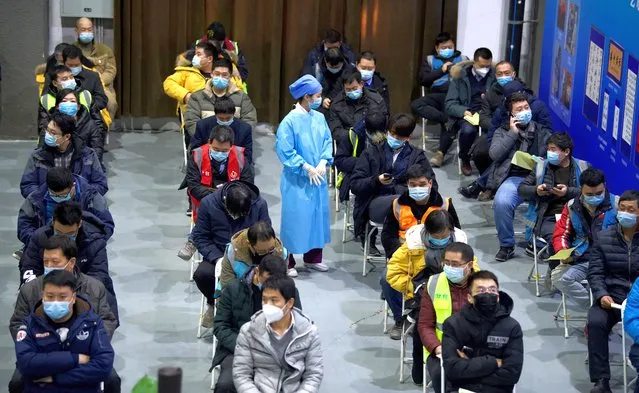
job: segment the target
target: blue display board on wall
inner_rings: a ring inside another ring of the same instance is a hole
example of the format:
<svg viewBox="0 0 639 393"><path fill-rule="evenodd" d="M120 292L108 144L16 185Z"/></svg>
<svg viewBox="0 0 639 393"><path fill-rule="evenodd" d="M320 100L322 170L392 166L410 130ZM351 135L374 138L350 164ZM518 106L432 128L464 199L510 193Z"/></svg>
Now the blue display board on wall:
<svg viewBox="0 0 639 393"><path fill-rule="evenodd" d="M639 101L637 96L639 64L639 0L547 0L546 10L539 96L548 104L557 130L568 130L575 141L575 156L589 161L595 166L605 171L610 190L617 194L627 189L639 189Z"/></svg>

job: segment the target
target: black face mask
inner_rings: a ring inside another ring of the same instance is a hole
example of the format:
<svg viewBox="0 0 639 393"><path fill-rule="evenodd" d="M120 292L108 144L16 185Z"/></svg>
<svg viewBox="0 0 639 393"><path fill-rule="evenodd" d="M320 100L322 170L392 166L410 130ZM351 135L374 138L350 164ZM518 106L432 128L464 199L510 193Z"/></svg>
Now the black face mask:
<svg viewBox="0 0 639 393"><path fill-rule="evenodd" d="M492 317L496 312L498 308L498 295L491 293L482 293L477 295L473 296L475 309L484 317Z"/></svg>

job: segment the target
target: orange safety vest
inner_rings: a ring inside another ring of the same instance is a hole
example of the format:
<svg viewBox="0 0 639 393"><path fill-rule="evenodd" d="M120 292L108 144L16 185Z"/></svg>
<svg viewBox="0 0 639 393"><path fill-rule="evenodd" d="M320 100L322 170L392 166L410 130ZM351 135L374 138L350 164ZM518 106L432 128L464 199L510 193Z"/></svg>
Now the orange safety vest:
<svg viewBox="0 0 639 393"><path fill-rule="evenodd" d="M209 152L210 148L210 144L205 144L193 150L193 158L200 172L201 178L200 183L207 187L212 188L214 179ZM239 180L242 171L245 165L244 147L232 146L227 161L227 174L229 181ZM194 198L189 191L189 196L193 206L193 221L197 222L197 212L200 202L200 201Z"/></svg>
<svg viewBox="0 0 639 393"><path fill-rule="evenodd" d="M415 216L413 215L411 207L407 205L401 205L398 201L397 197L393 202L393 209L394 215L399 224L399 229L398 234L401 239L405 239L406 231L416 224L423 224L430 213L436 210L443 210L447 211L450 203L450 198L445 198L442 206L431 206L426 211L419 222Z"/></svg>

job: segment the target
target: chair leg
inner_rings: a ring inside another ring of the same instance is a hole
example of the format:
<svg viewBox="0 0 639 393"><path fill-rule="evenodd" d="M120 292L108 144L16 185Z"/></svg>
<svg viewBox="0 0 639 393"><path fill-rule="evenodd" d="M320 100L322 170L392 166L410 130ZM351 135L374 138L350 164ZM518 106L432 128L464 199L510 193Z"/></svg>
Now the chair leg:
<svg viewBox="0 0 639 393"><path fill-rule="evenodd" d="M386 300L384 300L383 311L383 333L386 334L388 333L388 304Z"/></svg>
<svg viewBox="0 0 639 393"><path fill-rule="evenodd" d="M346 238L348 227L348 218L349 210L348 205L349 201L346 201L346 205L344 213L343 224L343 230L342 243L344 243L346 242Z"/></svg>
<svg viewBox="0 0 639 393"><path fill-rule="evenodd" d="M335 191L335 211L338 212L340 211L339 191L339 190L336 186Z"/></svg>
<svg viewBox="0 0 639 393"><path fill-rule="evenodd" d="M539 287L539 279L538 262L538 258L536 242L536 238L533 234L533 242L534 262L534 276L535 280L536 296L538 297L540 296Z"/></svg>
<svg viewBox="0 0 639 393"><path fill-rule="evenodd" d="M362 275L365 277L367 274L367 266L370 242L369 225L367 222L365 229L365 234L364 232L365 237L364 248L363 266Z"/></svg>
<svg viewBox="0 0 639 393"><path fill-rule="evenodd" d="M426 119L424 118L422 118L422 150L426 151L426 130L425 132L426 124Z"/></svg>
<svg viewBox="0 0 639 393"><path fill-rule="evenodd" d="M456 142L457 146L456 149L457 154L458 170L458 174L461 175L462 175L462 161L460 157L459 134Z"/></svg>
<svg viewBox="0 0 639 393"><path fill-rule="evenodd" d="M402 384L404 383L404 360L406 344L406 334L403 324L402 327L402 334L400 342L400 368L399 383Z"/></svg>
<svg viewBox="0 0 639 393"><path fill-rule="evenodd" d="M203 294L201 298L200 309L199 318L197 332L196 338L201 338L202 329L203 315L204 317L206 299Z"/></svg>
<svg viewBox="0 0 639 393"><path fill-rule="evenodd" d="M628 381L627 368L628 358L626 350L626 339L625 330L623 322L623 309L622 311L622 324L621 322L622 330L622 353L623 357L622 361L623 373L624 393L628 393Z"/></svg>
<svg viewBox="0 0 639 393"><path fill-rule="evenodd" d="M422 368L423 376L423 388L422 392L425 393L427 393L428 387L428 375L426 367L426 357L423 357L423 364Z"/></svg>
<svg viewBox="0 0 639 393"><path fill-rule="evenodd" d="M568 320L566 302L566 298L563 292L562 293L562 305L563 309L564 333L565 338L569 338L569 333L567 324Z"/></svg>

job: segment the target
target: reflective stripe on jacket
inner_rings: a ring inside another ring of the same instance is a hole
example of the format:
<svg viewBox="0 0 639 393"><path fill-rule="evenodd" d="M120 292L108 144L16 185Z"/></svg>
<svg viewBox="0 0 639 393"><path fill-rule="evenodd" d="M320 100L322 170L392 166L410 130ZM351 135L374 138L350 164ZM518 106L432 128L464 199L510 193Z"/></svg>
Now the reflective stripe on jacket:
<svg viewBox="0 0 639 393"><path fill-rule="evenodd" d="M398 233L401 239L405 239L406 231L415 225L424 224L426 219L430 213L436 210L441 210L448 211L451 198L445 198L442 206L430 206L419 221L413 215L411 207L407 205L402 205L397 202L399 198L393 199L393 212L399 224L400 229Z"/></svg>
<svg viewBox="0 0 639 393"><path fill-rule="evenodd" d="M436 334L441 343L443 335L443 324L446 319L452 315L452 302L448 280L444 273L440 273L430 277L428 281L427 288L428 293L432 301L436 316ZM429 355L428 351L423 351Z"/></svg>

